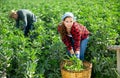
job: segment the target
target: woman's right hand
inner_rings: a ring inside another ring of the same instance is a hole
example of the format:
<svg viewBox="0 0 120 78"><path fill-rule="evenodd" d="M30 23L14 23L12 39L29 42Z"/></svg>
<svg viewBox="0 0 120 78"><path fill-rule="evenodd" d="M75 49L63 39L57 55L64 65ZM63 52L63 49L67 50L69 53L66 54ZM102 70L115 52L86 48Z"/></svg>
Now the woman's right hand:
<svg viewBox="0 0 120 78"><path fill-rule="evenodd" d="M74 50L72 48L70 51L70 54L74 54Z"/></svg>

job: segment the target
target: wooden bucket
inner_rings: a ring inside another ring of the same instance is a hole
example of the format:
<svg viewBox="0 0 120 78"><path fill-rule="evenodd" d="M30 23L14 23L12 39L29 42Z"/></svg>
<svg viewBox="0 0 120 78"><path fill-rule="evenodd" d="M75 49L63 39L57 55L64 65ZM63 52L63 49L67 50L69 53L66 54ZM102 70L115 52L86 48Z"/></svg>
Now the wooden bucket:
<svg viewBox="0 0 120 78"><path fill-rule="evenodd" d="M83 62L83 65L87 68L85 69L77 72L75 71L69 71L63 68L63 67L66 62L71 62L67 60L65 60L61 62L60 66L61 70L62 78L91 78L92 64L92 63L87 62Z"/></svg>

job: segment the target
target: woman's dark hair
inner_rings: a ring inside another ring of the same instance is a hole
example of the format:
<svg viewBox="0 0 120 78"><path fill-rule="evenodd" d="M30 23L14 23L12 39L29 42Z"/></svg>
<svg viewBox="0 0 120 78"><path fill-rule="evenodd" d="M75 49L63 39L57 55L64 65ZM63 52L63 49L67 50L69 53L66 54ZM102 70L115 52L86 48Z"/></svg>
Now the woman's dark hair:
<svg viewBox="0 0 120 78"><path fill-rule="evenodd" d="M66 28L63 22L62 22L59 27L61 29L59 31L62 39L64 39L67 34ZM72 18L69 16L65 17L63 20L64 22L66 18Z"/></svg>

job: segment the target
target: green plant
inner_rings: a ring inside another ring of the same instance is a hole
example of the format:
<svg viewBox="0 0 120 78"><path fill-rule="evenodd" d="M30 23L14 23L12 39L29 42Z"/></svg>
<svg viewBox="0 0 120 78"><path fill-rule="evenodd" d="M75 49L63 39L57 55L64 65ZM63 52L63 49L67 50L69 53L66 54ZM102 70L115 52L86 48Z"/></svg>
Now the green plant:
<svg viewBox="0 0 120 78"><path fill-rule="evenodd" d="M116 69L114 69L115 73L116 74L118 78L120 78L120 75Z"/></svg>
<svg viewBox="0 0 120 78"><path fill-rule="evenodd" d="M60 61L64 56L66 52L65 47L61 41L61 40L57 32L57 26L61 20L61 16L66 12L69 11L73 12L76 17L77 17L77 21L87 27L92 34L90 37L87 51L85 53L85 58L87 61L91 61L93 64L92 78L116 78L116 77L113 73L115 72L111 69L116 67L116 54L115 52L111 52L107 50L106 46L115 44L118 45L120 44L120 25L119 20L120 22L119 15L119 0L106 0L108 1L102 0L70 0L69 2L65 0L47 0L49 1L41 0L0 0L0 7L1 5L0 12L0 60L0 78L3 73L1 73L1 72L5 72L6 74L12 78L61 78L60 69L59 65ZM34 40L34 34L31 41L29 38L24 38L23 33L21 30L14 27L14 21L8 18L8 14L10 10L14 9L17 10L21 8L25 8L31 10L37 17L37 22L35 25L35 32L39 33L38 34L38 35ZM15 74L10 70L14 70L16 74ZM15 53L16 55L12 54Z"/></svg>
<svg viewBox="0 0 120 78"><path fill-rule="evenodd" d="M84 69L85 68L82 61L79 59L74 55L75 56L70 57L68 62L66 62L63 68L70 71L80 71Z"/></svg>

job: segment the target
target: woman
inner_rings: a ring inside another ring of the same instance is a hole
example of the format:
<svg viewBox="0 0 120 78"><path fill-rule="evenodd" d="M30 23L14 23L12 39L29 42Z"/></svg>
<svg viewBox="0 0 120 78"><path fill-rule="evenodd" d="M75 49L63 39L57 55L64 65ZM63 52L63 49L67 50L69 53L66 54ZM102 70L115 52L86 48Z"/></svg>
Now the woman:
<svg viewBox="0 0 120 78"><path fill-rule="evenodd" d="M79 24L75 21L75 19L74 15L70 12L66 12L62 17L62 21L58 26L58 32L60 33L61 37L62 40L65 45L67 46L68 52L70 55L71 56L75 54L77 58L82 59L80 60L84 60L84 54L87 46L89 35L89 31L86 29L87 28Z"/></svg>

